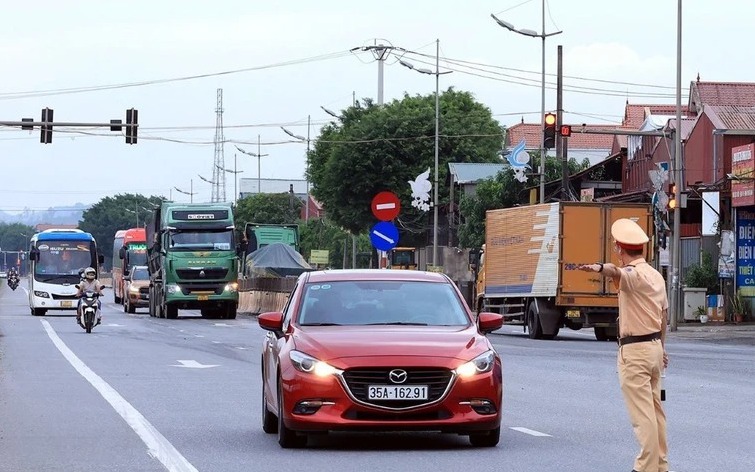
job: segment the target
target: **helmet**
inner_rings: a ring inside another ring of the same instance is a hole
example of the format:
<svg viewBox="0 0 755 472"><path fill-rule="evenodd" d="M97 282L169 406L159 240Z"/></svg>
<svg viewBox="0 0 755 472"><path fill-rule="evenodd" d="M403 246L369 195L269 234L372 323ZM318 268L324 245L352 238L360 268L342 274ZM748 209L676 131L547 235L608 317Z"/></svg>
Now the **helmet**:
<svg viewBox="0 0 755 472"><path fill-rule="evenodd" d="M96 276L96 272L94 268L90 267L89 267L84 270L84 276L88 279L93 281Z"/></svg>

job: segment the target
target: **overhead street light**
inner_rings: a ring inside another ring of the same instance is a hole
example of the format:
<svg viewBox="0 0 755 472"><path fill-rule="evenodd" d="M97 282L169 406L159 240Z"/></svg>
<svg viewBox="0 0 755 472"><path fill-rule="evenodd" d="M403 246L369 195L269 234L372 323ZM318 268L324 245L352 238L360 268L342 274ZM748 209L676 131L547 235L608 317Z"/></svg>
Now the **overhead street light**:
<svg viewBox="0 0 755 472"><path fill-rule="evenodd" d="M237 170L237 156L234 152L234 170L227 169L221 166L216 164L217 168L225 172L234 174L234 204L237 204L238 198L238 193L237 189L238 183L238 174L243 173L243 170Z"/></svg>
<svg viewBox="0 0 755 472"><path fill-rule="evenodd" d="M541 57L542 63L541 86L541 132L539 177L540 181L540 203L544 203L545 195L545 160L546 156L545 135L545 52L545 41L547 37L557 35L562 33L562 31L558 31L550 33L545 33L545 0L542 0L542 32L540 33L530 29L518 29L512 24L500 19L493 14L490 15L496 22L500 26L512 32L531 37L542 39L542 50Z"/></svg>
<svg viewBox="0 0 755 472"><path fill-rule="evenodd" d="M438 238L438 190L439 180L438 176L439 172L439 76L453 72L451 71L445 71L441 72L439 69L439 40L436 38L436 67L434 71L424 68L417 68L412 64L402 59L398 60L400 64L408 68L423 74L434 75L436 80L435 97L435 131L434 142L434 173L433 178L434 182L433 187L434 191L433 204L433 254L432 263L434 267L437 267L438 257L437 258Z"/></svg>
<svg viewBox="0 0 755 472"><path fill-rule="evenodd" d="M310 151L310 117L308 114L307 123L307 137L300 136L295 134L283 127L280 128L288 135L296 139L306 142L307 146L306 154L307 158L307 165ZM309 199L310 201L309 192L309 182L305 172L306 184L306 190L305 213L305 221L308 221L309 217L309 206L310 208Z"/></svg>
<svg viewBox="0 0 755 472"><path fill-rule="evenodd" d="M257 193L260 194L261 192L261 157L269 156L269 154L261 154L261 148L260 135L258 135L258 152L254 153L250 151L247 151L237 146L235 147L243 154L248 155L252 157L256 157L258 161L258 178L257 176L258 184L258 189Z"/></svg>
<svg viewBox="0 0 755 472"><path fill-rule="evenodd" d="M178 188L179 187L174 187L175 190L180 193L191 196L190 197L190 202L193 203L193 196L197 193L193 192L193 179L191 179L190 182L190 191L188 192Z"/></svg>

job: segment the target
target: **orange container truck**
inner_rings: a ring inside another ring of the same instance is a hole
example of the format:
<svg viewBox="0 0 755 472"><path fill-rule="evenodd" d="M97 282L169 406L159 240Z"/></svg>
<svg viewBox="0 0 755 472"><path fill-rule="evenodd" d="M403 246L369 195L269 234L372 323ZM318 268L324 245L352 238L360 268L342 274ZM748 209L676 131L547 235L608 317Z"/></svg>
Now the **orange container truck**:
<svg viewBox="0 0 755 472"><path fill-rule="evenodd" d="M476 296L476 309L484 311L492 311L504 314L507 323L523 325L531 339L553 339L562 327L574 329L593 327L597 340L615 339L618 310L617 292L611 281L596 274L577 270L578 265L600 262L620 263L614 252L610 229L615 219L628 218L635 220L651 237L645 252L646 259L651 262L653 219L651 206L647 204L578 202L558 202L486 211L485 246L477 262Z"/></svg>

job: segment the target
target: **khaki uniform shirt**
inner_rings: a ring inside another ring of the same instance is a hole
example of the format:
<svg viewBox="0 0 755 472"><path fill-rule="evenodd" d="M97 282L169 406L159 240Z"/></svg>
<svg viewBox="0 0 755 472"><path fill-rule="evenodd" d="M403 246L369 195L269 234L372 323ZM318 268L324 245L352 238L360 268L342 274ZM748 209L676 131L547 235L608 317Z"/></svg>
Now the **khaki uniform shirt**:
<svg viewBox="0 0 755 472"><path fill-rule="evenodd" d="M620 337L645 335L661 331L663 320L663 310L668 308L668 302L665 281L660 273L640 257L621 269L622 273L618 294L619 316L619 329Z"/></svg>

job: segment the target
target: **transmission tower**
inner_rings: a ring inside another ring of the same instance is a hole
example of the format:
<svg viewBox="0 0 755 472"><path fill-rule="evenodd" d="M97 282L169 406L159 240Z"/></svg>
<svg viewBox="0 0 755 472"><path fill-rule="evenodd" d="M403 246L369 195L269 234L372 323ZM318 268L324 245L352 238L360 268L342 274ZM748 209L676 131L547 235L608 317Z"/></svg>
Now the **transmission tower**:
<svg viewBox="0 0 755 472"><path fill-rule="evenodd" d="M220 87L217 92L216 120L214 161L212 183L212 195L211 202L226 202L226 188L225 184L226 180L224 169L224 144L225 142L223 130L223 91Z"/></svg>

